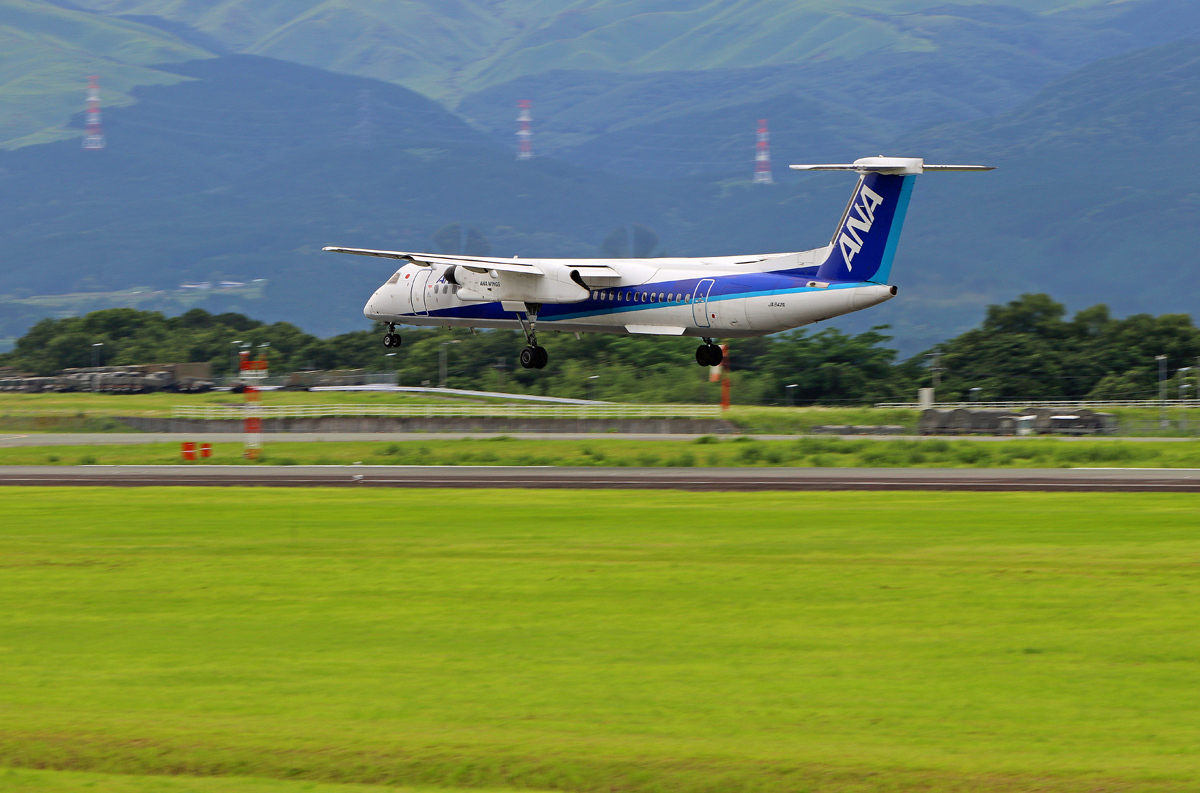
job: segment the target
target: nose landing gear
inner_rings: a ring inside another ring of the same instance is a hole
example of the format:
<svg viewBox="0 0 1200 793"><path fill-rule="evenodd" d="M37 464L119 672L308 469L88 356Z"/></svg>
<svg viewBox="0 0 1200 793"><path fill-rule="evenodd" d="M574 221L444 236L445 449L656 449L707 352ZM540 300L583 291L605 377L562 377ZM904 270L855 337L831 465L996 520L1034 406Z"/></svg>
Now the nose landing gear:
<svg viewBox="0 0 1200 793"><path fill-rule="evenodd" d="M388 348L397 348L401 346L402 340L400 335L395 332L395 325L392 323L388 323L388 332L383 338L383 345Z"/></svg>
<svg viewBox="0 0 1200 793"><path fill-rule="evenodd" d="M702 366L717 366L723 361L723 353L721 347L708 338L704 338L705 343L698 347L696 353L696 363Z"/></svg>

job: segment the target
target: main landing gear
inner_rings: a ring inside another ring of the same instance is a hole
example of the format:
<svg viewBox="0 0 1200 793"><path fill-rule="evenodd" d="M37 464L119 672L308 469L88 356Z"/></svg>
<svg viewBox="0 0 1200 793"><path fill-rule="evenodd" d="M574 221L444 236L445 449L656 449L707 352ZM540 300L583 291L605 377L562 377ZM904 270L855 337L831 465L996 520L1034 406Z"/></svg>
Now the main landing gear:
<svg viewBox="0 0 1200 793"><path fill-rule="evenodd" d="M704 338L704 343L697 348L696 355L696 362L702 366L717 366L723 361L723 353L721 347L708 338Z"/></svg>
<svg viewBox="0 0 1200 793"><path fill-rule="evenodd" d="M395 325L389 322L388 327L388 332L383 338L383 345L388 348L396 348L400 347L402 342L400 334L395 333Z"/></svg>
<svg viewBox="0 0 1200 793"><path fill-rule="evenodd" d="M521 313L518 313L518 319L527 338L528 346L521 351L519 359L523 368L543 369L548 364L548 354L545 349L537 344L536 329L537 314L541 304L534 304L526 303L526 311L523 318Z"/></svg>

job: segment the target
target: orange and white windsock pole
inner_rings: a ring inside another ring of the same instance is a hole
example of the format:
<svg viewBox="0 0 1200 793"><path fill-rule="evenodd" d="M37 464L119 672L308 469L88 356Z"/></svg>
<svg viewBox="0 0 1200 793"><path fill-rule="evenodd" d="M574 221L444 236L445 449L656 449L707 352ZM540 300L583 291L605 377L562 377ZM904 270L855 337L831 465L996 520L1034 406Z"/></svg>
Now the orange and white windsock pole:
<svg viewBox="0 0 1200 793"><path fill-rule="evenodd" d="M250 360L250 354L247 349L240 352L240 370L242 379L245 384L246 409L244 427L245 435L244 458L253 460L258 458L262 445L262 429L260 391L259 386L266 377L268 370L268 363L265 352L259 360Z"/></svg>
<svg viewBox="0 0 1200 793"><path fill-rule="evenodd" d="M728 409L731 405L731 387L729 371L729 353L727 344L720 345L722 353L722 359L720 364L710 367L710 373L709 378L710 382L721 382L721 403L722 409Z"/></svg>

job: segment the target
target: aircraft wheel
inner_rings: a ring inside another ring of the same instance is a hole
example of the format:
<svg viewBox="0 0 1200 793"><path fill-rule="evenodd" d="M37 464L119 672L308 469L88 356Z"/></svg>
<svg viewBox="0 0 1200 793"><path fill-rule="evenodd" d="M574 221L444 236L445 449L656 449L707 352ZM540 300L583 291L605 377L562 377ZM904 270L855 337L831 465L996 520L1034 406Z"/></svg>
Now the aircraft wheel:
<svg viewBox="0 0 1200 793"><path fill-rule="evenodd" d="M720 364L723 360L723 352L720 346L715 344L706 345L709 349L708 358L710 366L715 366Z"/></svg>
<svg viewBox="0 0 1200 793"><path fill-rule="evenodd" d="M539 359L536 350L540 348L528 346L521 351L519 358L522 367L526 369L536 368L536 364Z"/></svg>
<svg viewBox="0 0 1200 793"><path fill-rule="evenodd" d="M538 346L533 348L536 353L536 359L534 363L534 368L542 369L548 364L548 353L545 348Z"/></svg>
<svg viewBox="0 0 1200 793"><path fill-rule="evenodd" d="M710 354L710 346L701 344L697 349L695 356L697 364L703 366L710 366L709 358Z"/></svg>

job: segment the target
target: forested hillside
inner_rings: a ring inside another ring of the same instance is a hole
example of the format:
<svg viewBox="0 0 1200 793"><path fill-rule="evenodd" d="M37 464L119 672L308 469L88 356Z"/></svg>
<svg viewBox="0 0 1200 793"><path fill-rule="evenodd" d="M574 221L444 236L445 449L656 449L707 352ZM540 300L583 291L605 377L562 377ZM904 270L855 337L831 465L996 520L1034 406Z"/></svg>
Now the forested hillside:
<svg viewBox="0 0 1200 793"><path fill-rule="evenodd" d="M403 385L438 385L440 352L447 351L449 387L645 402L712 402L719 399L719 387L708 381L708 369L694 365L695 339L594 334L543 334L551 361L545 370L522 370L516 361L524 339L518 332L404 329L404 346L393 355L379 343L382 330L362 331L321 339L285 322L267 324L233 313L216 315L197 309L174 318L130 309L112 309L63 320L43 320L20 339L14 352L0 356L0 365L45 375L66 367L90 365L92 343L103 342L105 365L210 360L216 373L229 372L234 340L267 347L273 371L350 368L397 372ZM1152 398L1158 395L1158 355L1167 355L1172 395L1178 392L1178 369L1200 366L1200 333L1188 315L1112 317L1107 305L1096 305L1067 318L1063 305L1043 294L1029 294L1003 305L989 306L981 326L906 360L899 360L884 326L851 336L835 329L794 331L766 338L735 340L728 345L738 404L783 404L790 384L798 403L841 404L913 399L917 388L932 385L933 352L941 369L940 400L966 400L974 387L979 399L1087 397L1126 399Z"/></svg>

